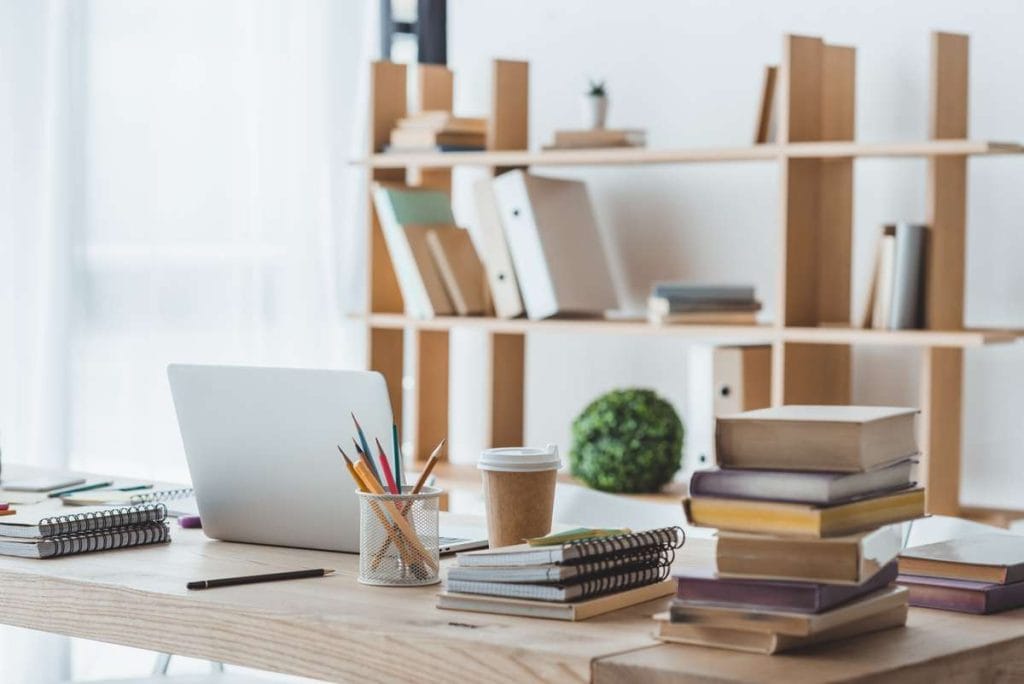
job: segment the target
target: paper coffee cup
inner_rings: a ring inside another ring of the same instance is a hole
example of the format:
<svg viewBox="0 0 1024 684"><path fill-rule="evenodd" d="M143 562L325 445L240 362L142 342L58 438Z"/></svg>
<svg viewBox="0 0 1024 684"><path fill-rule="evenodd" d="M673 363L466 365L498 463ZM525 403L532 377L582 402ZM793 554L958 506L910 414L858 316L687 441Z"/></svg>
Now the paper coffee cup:
<svg viewBox="0 0 1024 684"><path fill-rule="evenodd" d="M490 449L483 451L477 466L482 471L483 488L486 508L489 544L492 548L523 543L525 539L547 535L551 529L556 477L561 464L556 446L552 444L543 449L522 447Z"/></svg>

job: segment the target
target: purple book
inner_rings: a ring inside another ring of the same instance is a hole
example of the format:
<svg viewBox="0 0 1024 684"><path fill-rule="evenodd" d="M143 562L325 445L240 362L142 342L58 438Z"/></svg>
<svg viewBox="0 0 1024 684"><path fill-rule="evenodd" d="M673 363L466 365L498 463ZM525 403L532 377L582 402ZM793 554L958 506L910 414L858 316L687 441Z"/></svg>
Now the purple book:
<svg viewBox="0 0 1024 684"><path fill-rule="evenodd" d="M897 563L893 561L885 566L869 580L858 586L834 585L810 582L736 579L721 579L710 576L675 574L678 582L676 601L682 604L714 605L807 613L819 613L878 590L892 583L897 578Z"/></svg>
<svg viewBox="0 0 1024 684"><path fill-rule="evenodd" d="M909 589L909 602L911 606L977 614L985 614L999 612L1024 606L1024 581L1008 584L998 584L965 580L926 577L900 574L897 580L899 584Z"/></svg>

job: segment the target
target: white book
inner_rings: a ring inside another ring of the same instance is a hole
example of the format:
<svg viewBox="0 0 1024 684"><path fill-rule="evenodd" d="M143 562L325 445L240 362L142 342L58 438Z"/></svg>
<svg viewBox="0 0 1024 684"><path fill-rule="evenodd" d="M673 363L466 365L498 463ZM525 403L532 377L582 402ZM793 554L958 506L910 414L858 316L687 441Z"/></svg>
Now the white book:
<svg viewBox="0 0 1024 684"><path fill-rule="evenodd" d="M535 320L558 315L592 315L619 308L608 261L602 243L585 184L581 182L534 176L517 170L500 175L492 184L528 317Z"/></svg>
<svg viewBox="0 0 1024 684"><path fill-rule="evenodd" d="M889 329L889 319L892 303L895 250L895 236L889 232L887 227L886 232L881 238L878 254L878 260L872 313L871 317L872 327L876 329Z"/></svg>
<svg viewBox="0 0 1024 684"><path fill-rule="evenodd" d="M510 319L522 315L524 311L518 283L495 198L491 178L483 178L474 183L473 188L477 219L468 226L470 236L484 266L496 315L500 318Z"/></svg>

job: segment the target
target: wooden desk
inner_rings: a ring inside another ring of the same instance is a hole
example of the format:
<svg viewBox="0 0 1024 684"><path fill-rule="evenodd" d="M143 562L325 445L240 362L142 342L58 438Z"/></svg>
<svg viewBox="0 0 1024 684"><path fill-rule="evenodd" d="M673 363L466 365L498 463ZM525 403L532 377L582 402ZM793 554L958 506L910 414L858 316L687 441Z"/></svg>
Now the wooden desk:
<svg viewBox="0 0 1024 684"><path fill-rule="evenodd" d="M956 676L960 682L1024 677L1024 610L988 618L912 609L910 626L792 655L769 657L662 644L653 639L651 615L665 609L667 598L577 624L434 609L436 588L377 588L358 585L356 555L217 542L206 539L200 531L173 529L172 544L42 561L0 557L0 623L328 680L377 682L405 680L428 671L433 681L658 681L847 681L879 678L911 682ZM304 567L333 567L339 572L328 578L227 588L189 593L183 588L188 579L248 574ZM706 563L712 549L708 541L690 540L679 558L686 563ZM28 469L8 468L10 476L28 475Z"/></svg>

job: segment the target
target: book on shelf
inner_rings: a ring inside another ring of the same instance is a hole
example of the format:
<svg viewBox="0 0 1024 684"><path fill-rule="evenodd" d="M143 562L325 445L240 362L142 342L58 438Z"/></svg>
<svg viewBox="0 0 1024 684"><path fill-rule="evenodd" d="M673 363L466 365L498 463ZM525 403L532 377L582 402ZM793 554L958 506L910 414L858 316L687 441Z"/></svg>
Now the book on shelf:
<svg viewBox="0 0 1024 684"><path fill-rule="evenodd" d="M674 590L674 582L667 580L593 598L564 603L498 597L475 594L461 594L444 591L438 595L437 607L443 609L572 621L578 621L663 598L672 594Z"/></svg>
<svg viewBox="0 0 1024 684"><path fill-rule="evenodd" d="M580 129L578 130L561 130L555 131L552 144L544 147L545 150L631 147L642 147L646 145L646 131L642 129Z"/></svg>
<svg viewBox="0 0 1024 684"><path fill-rule="evenodd" d="M719 531L716 549L716 564L719 577L741 579L781 579L845 585L859 585L871 579L896 558L902 547L903 540L902 525L893 523L870 531L823 539L812 539Z"/></svg>
<svg viewBox="0 0 1024 684"><path fill-rule="evenodd" d="M790 405L754 410L731 416L720 417L716 422L716 453L718 462L722 467L839 472L859 472L911 458L918 453L914 423L918 410L910 408L865 406L811 406Z"/></svg>
<svg viewBox="0 0 1024 684"><path fill-rule="evenodd" d="M1024 582L1024 536L1002 533L974 535L905 549L900 552L900 574L1003 584Z"/></svg>
<svg viewBox="0 0 1024 684"><path fill-rule="evenodd" d="M700 605L687 602L674 601L669 612L670 622L707 627L779 634L789 636L806 637L839 627L888 610L907 606L909 592L904 588L893 586L879 589L870 594L818 613L789 611L748 606L714 605Z"/></svg>
<svg viewBox="0 0 1024 684"><path fill-rule="evenodd" d="M474 147L482 150L485 145L485 136L481 133L472 133L448 131L436 131L428 129L402 128L396 128L391 131L389 140L391 148L431 148L437 146L445 146Z"/></svg>
<svg viewBox="0 0 1024 684"><path fill-rule="evenodd" d="M859 585L841 585L804 581L723 578L714 573L691 571L674 573L677 583L676 599L670 611L674 619L679 615L679 621L684 621L685 609L694 606L719 606L740 607L752 610L806 613L820 613L859 599L889 586L897 578L897 565L894 560Z"/></svg>
<svg viewBox="0 0 1024 684"><path fill-rule="evenodd" d="M451 112L439 110L427 110L398 119L397 128L402 129L424 129L439 132L450 132L485 135L487 131L487 119L480 117L465 117L455 116Z"/></svg>
<svg viewBox="0 0 1024 684"><path fill-rule="evenodd" d="M695 645L769 655L823 643L845 639L905 625L908 609L904 598L904 604L886 608L852 621L805 636L797 636L770 632L670 622L668 614L657 615L658 627L657 638L665 642Z"/></svg>
<svg viewBox="0 0 1024 684"><path fill-rule="evenodd" d="M473 183L473 195L476 212L475 220L468 225L471 238L484 267L496 316L505 319L515 318L523 314L524 310L516 275L490 178L482 178Z"/></svg>
<svg viewBox="0 0 1024 684"><path fill-rule="evenodd" d="M850 473L740 469L699 470L693 473L690 482L690 493L694 496L703 496L783 501L818 504L834 504L875 494L910 488L914 483L915 459L906 459L890 465L871 470Z"/></svg>
<svg viewBox="0 0 1024 684"><path fill-rule="evenodd" d="M444 192L385 185L378 183L373 186L374 204L402 296L407 316L422 319L453 312L426 242L426 231L444 225L451 226L454 222L448 196ZM413 230L407 231L406 226L415 226Z"/></svg>
<svg viewBox="0 0 1024 684"><path fill-rule="evenodd" d="M493 179L492 185L527 315L534 320L558 316L594 316L619 306L609 264L585 183L578 181L537 176L515 169Z"/></svg>
<svg viewBox="0 0 1024 684"><path fill-rule="evenodd" d="M912 606L976 614L989 614L1024 607L1024 581L1005 584L933 577L924 577L900 574L897 582L909 590L909 601Z"/></svg>
<svg viewBox="0 0 1024 684"><path fill-rule="evenodd" d="M650 296L647 301L648 312L653 315L664 316L683 313L720 312L758 312L761 308L761 303L755 300L701 300L673 299L657 296Z"/></svg>
<svg viewBox="0 0 1024 684"><path fill-rule="evenodd" d="M467 230L452 227L444 227L427 230L426 241L448 296L457 314L463 316L484 314L487 306L487 295L484 271Z"/></svg>
<svg viewBox="0 0 1024 684"><path fill-rule="evenodd" d="M713 284L682 281L660 281L654 283L651 290L651 297L664 298L673 303L682 303L686 302L697 303L756 303L754 286Z"/></svg>
<svg viewBox="0 0 1024 684"><path fill-rule="evenodd" d="M776 85L778 78L778 65L766 65L763 80L754 139L755 144L775 143L777 138L777 120L775 99Z"/></svg>
<svg viewBox="0 0 1024 684"><path fill-rule="evenodd" d="M684 500L683 508L690 523L699 526L742 532L812 537L816 538L838 536L869 530L888 524L915 519L924 516L924 489L917 488L829 506L784 502L705 497L691 497Z"/></svg>
<svg viewBox="0 0 1024 684"><path fill-rule="evenodd" d="M648 312L647 321L653 325L757 325L757 313L755 309L746 311L695 311L680 313L659 314Z"/></svg>
<svg viewBox="0 0 1024 684"><path fill-rule="evenodd" d="M877 245L874 268L866 303L862 326L866 328L885 329L918 329L924 327L924 283L929 230L925 225L902 222L884 226Z"/></svg>

